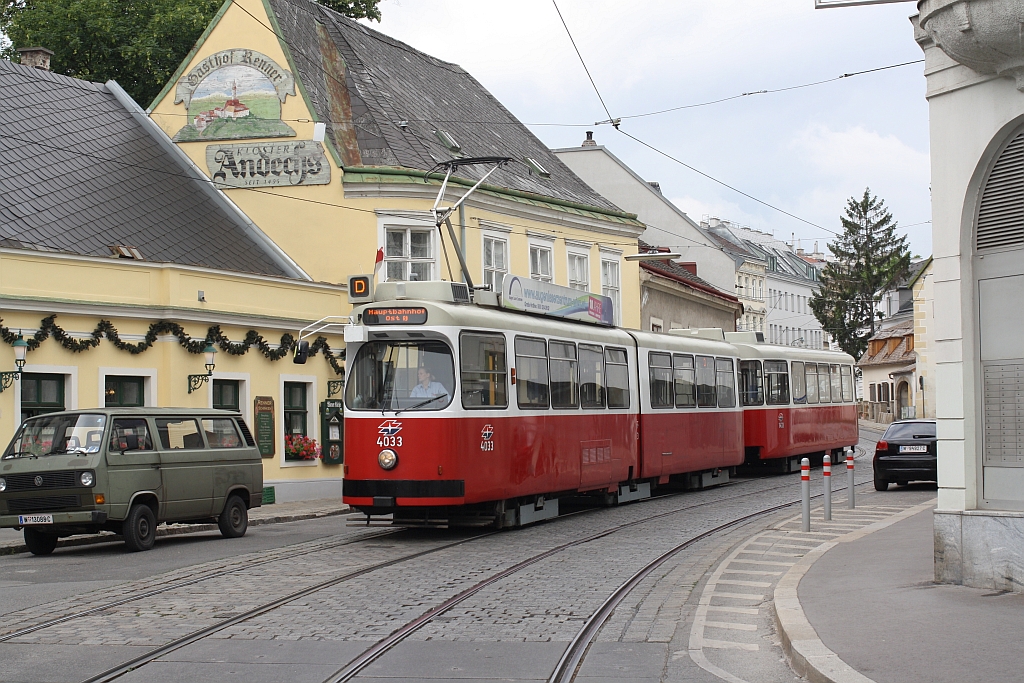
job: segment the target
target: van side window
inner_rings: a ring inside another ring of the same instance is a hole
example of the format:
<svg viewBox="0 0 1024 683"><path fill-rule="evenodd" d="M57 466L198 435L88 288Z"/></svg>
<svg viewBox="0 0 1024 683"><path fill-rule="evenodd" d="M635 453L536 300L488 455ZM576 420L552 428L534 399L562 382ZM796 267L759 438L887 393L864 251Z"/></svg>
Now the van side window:
<svg viewBox="0 0 1024 683"><path fill-rule="evenodd" d="M518 407L529 409L548 409L549 401L548 370L546 344L544 340L516 337L515 341L516 363L516 379Z"/></svg>
<svg viewBox="0 0 1024 683"><path fill-rule="evenodd" d="M116 452L140 450L147 451L153 450L152 437L145 419L123 419L115 419L112 425L109 452Z"/></svg>
<svg viewBox="0 0 1024 683"><path fill-rule="evenodd" d="M803 362L793 361L791 365L792 395L794 404L803 404L807 402L807 393L805 380L806 376Z"/></svg>
<svg viewBox="0 0 1024 683"><path fill-rule="evenodd" d="M843 402L852 402L854 399L854 391L852 366L848 365L841 365L842 394Z"/></svg>
<svg viewBox="0 0 1024 683"><path fill-rule="evenodd" d="M551 401L552 408L577 408L579 404L579 394L576 347L573 343L549 341Z"/></svg>
<svg viewBox="0 0 1024 683"><path fill-rule="evenodd" d="M788 405L790 401L790 393L788 367L786 361L764 361L767 405Z"/></svg>
<svg viewBox="0 0 1024 683"><path fill-rule="evenodd" d="M464 408L504 408L508 407L506 355L506 343L503 335L490 335L465 333L461 337L461 360L462 402Z"/></svg>
<svg viewBox="0 0 1024 683"><path fill-rule="evenodd" d="M716 360L716 369L718 401L718 406L722 408L731 408L736 406L736 398L734 364L732 359L726 359L720 358Z"/></svg>
<svg viewBox="0 0 1024 683"><path fill-rule="evenodd" d="M694 361L692 356L686 355L674 355L674 373L675 403L677 408L691 408L696 407L696 390Z"/></svg>
<svg viewBox="0 0 1024 683"><path fill-rule="evenodd" d="M204 449L204 443L195 419L167 418L155 420L162 448L171 450L176 449Z"/></svg>
<svg viewBox="0 0 1024 683"><path fill-rule="evenodd" d="M672 363L670 354L649 352L650 395L652 408L674 408L674 396L672 376Z"/></svg>
<svg viewBox="0 0 1024 683"><path fill-rule="evenodd" d="M234 420L227 418L207 418L202 420L202 425L207 437L207 441L211 448L237 448L243 445L242 441L236 429Z"/></svg>
<svg viewBox="0 0 1024 683"><path fill-rule="evenodd" d="M697 399L699 407L717 407L716 384L716 375L715 358L707 356L696 356Z"/></svg>
<svg viewBox="0 0 1024 683"><path fill-rule="evenodd" d="M604 355L602 347L593 345L579 344L579 353L580 402L583 408L605 408L604 369Z"/></svg>
<svg viewBox="0 0 1024 683"><path fill-rule="evenodd" d="M762 376L762 370L760 361L754 360L740 361L740 386L741 402L743 406L759 406L764 404L764 392Z"/></svg>
<svg viewBox="0 0 1024 683"><path fill-rule="evenodd" d="M613 348L605 348L606 368L607 403L609 408L629 408L629 384L627 355L625 349Z"/></svg>

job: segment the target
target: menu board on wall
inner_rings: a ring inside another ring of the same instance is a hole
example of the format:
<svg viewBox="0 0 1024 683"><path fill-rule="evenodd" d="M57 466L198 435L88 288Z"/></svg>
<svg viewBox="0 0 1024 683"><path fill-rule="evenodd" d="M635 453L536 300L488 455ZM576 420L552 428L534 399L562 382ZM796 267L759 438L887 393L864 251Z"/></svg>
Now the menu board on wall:
<svg viewBox="0 0 1024 683"><path fill-rule="evenodd" d="M275 455L275 420L274 401L272 397L262 396L257 396L254 401L255 441L262 457L271 457Z"/></svg>

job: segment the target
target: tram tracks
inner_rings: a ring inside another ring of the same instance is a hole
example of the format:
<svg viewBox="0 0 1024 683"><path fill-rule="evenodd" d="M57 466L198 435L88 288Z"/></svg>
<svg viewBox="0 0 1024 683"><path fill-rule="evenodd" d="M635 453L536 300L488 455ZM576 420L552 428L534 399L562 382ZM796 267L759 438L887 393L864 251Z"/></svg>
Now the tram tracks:
<svg viewBox="0 0 1024 683"><path fill-rule="evenodd" d="M613 526L533 555L493 574L426 611L350 660L347 665L326 679L324 683L341 683L352 680L383 655L443 614L484 589L495 585L519 571L571 548L578 547L610 536L627 528L696 509L752 496L764 495L782 488L790 488L792 484L761 488L726 498L703 502L651 515ZM459 541L388 560L340 574L331 579L278 598L167 643L88 679L82 683L107 683L115 680L177 650L302 598L379 570L496 535L499 531L489 531ZM679 552L726 529L762 515L795 505L800 501L791 501L741 516L706 531L676 546L646 565L615 591L590 618L566 650L551 681L568 682L577 670L590 644L618 603L653 570ZM595 511L599 508L560 515L559 519Z"/></svg>

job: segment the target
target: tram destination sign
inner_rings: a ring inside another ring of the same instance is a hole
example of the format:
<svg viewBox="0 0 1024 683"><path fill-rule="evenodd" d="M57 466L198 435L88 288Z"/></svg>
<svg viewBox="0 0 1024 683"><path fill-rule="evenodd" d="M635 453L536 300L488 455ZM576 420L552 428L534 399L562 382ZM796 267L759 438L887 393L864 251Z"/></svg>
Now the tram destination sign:
<svg viewBox="0 0 1024 683"><path fill-rule="evenodd" d="M427 320L427 309L422 307L375 307L364 309L362 316L362 322L367 325L378 325L409 324L416 325L425 324Z"/></svg>
<svg viewBox="0 0 1024 683"><path fill-rule="evenodd" d="M614 325L614 306L611 298L561 286L516 276L507 276L503 279L501 304L503 308L561 318L610 326Z"/></svg>

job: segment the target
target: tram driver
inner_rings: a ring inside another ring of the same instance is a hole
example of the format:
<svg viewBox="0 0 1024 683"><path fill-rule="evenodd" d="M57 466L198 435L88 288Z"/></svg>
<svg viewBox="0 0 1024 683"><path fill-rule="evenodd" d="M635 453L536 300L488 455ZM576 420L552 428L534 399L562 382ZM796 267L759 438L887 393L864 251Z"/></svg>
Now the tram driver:
<svg viewBox="0 0 1024 683"><path fill-rule="evenodd" d="M444 385L436 380L432 372L426 366L420 365L417 372L418 382L413 388L410 393L410 398L423 398L448 397L448 392Z"/></svg>

